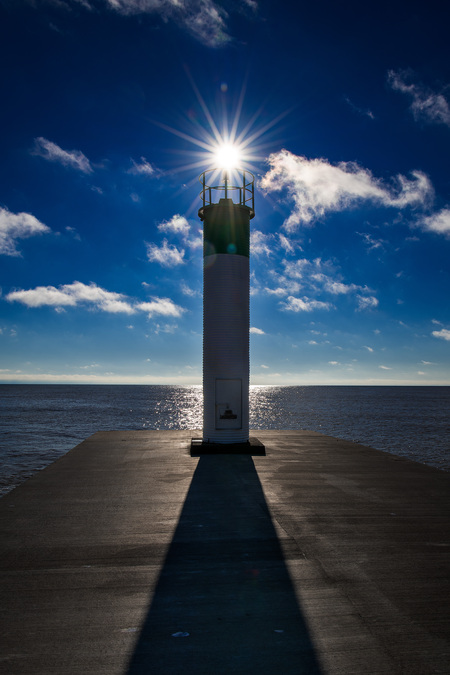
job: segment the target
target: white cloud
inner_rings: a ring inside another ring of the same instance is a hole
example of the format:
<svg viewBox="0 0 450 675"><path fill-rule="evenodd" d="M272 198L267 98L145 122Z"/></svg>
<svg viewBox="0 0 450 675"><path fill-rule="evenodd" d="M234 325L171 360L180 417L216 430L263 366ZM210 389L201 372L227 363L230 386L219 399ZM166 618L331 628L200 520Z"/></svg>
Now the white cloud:
<svg viewBox="0 0 450 675"><path fill-rule="evenodd" d="M450 341L450 330L446 329L443 329L439 331L433 331L432 334L434 337L446 340L446 341Z"/></svg>
<svg viewBox="0 0 450 675"><path fill-rule="evenodd" d="M329 361L328 363L333 366L341 365L340 364L340 363L336 361Z"/></svg>
<svg viewBox="0 0 450 675"><path fill-rule="evenodd" d="M274 289L271 289L267 287L264 288L265 292L271 295L274 295L280 297L288 295L289 291L286 287L278 287ZM296 283L296 288L291 292L298 292L300 289L300 285Z"/></svg>
<svg viewBox="0 0 450 675"><path fill-rule="evenodd" d="M199 236L195 237L190 237L189 239L185 240L186 245L192 250L203 248L203 234L201 230L199 232Z"/></svg>
<svg viewBox="0 0 450 675"><path fill-rule="evenodd" d="M140 157L140 164L131 159L132 165L133 165L128 171L129 174L136 175L153 176L158 173L155 168L147 161L145 157Z"/></svg>
<svg viewBox="0 0 450 675"><path fill-rule="evenodd" d="M138 311L145 312L149 318L156 316L172 317L179 318L186 310L168 298L152 297L151 301L135 303L122 294L108 291L92 283L88 285L76 281L71 284L63 285L58 288L53 286L39 287L28 290L19 290L13 291L6 296L6 300L13 302L19 302L31 308L47 306L60 310L64 307L73 307L86 305L110 313L134 314ZM133 325L128 325L127 329L132 329ZM158 330L163 330L160 326Z"/></svg>
<svg viewBox="0 0 450 675"><path fill-rule="evenodd" d="M30 237L36 235L51 232L50 228L41 222L31 214L22 212L15 214L10 212L8 209L0 207L0 254L11 256L19 256L21 255L16 246L16 240Z"/></svg>
<svg viewBox="0 0 450 675"><path fill-rule="evenodd" d="M443 124L450 127L450 106L443 94L434 92L427 87L419 83L411 82L414 76L413 72L403 71L396 72L392 70L388 72L388 80L393 89L412 97L411 110L415 119L424 121L432 124L434 123Z"/></svg>
<svg viewBox="0 0 450 675"><path fill-rule="evenodd" d="M270 155L268 160L271 168L260 181L261 188L267 192L275 192L286 191L294 205L293 211L284 223L284 227L289 231L293 231L302 224L311 224L328 213L342 211L356 206L365 200L386 207L405 208L409 206L426 203L433 194L433 188L427 176L419 171L413 171L411 180L399 174L393 182L394 186L386 186L381 180L374 178L370 171L352 162L342 162L334 166L324 159L311 159L293 154L285 149Z"/></svg>
<svg viewBox="0 0 450 675"><path fill-rule="evenodd" d="M183 26L199 41L209 47L218 47L228 43L232 38L227 34L225 20L228 14L212 0L106 0L107 4L114 10L124 15L148 13L158 13L166 20L171 18Z"/></svg>
<svg viewBox="0 0 450 675"><path fill-rule="evenodd" d="M360 290L364 290L363 288L357 285L353 284L345 284L339 281L334 280L328 277L322 273L317 273L312 275L313 280L322 284L324 290L334 295L339 295L346 294Z"/></svg>
<svg viewBox="0 0 450 675"><path fill-rule="evenodd" d="M153 297L151 301L137 304L136 309L146 312L149 318L151 318L156 315L179 318L185 310L181 307L177 305L169 298L165 298Z"/></svg>
<svg viewBox="0 0 450 675"><path fill-rule="evenodd" d="M325 280L324 286L325 290L335 295L343 294L347 294L355 291L362 288L354 284L345 284L341 282L333 280L329 278Z"/></svg>
<svg viewBox="0 0 450 675"><path fill-rule="evenodd" d="M147 243L147 255L150 262L157 262L165 267L173 267L184 263L183 257L185 253L184 249L179 250L178 248L173 245L169 245L167 239L164 239L161 247L159 247L155 244Z"/></svg>
<svg viewBox="0 0 450 675"><path fill-rule="evenodd" d="M119 313L132 314L136 311L131 304L126 300L123 294L107 291L93 283L87 285L76 281L71 284L63 285L58 288L53 286L39 287L33 289L12 291L6 296L6 300L13 302L19 302L31 308L46 306L58 308L66 306L75 306L85 303L108 313Z"/></svg>
<svg viewBox="0 0 450 675"><path fill-rule="evenodd" d="M93 170L89 160L81 151L77 150L68 151L64 150L56 144L42 137L35 138L35 143L32 153L50 161L57 162L67 167L75 169L87 174L92 173Z"/></svg>
<svg viewBox="0 0 450 675"><path fill-rule="evenodd" d="M289 311L298 312L302 311L306 312L310 312L317 309L329 310L333 306L329 303L315 300L311 300L305 297L304 299L293 297L295 296L289 296L285 302L281 302L280 305L284 310Z"/></svg>
<svg viewBox="0 0 450 675"><path fill-rule="evenodd" d="M250 333L253 334L264 335L265 333L263 330L256 327L251 327L250 329Z"/></svg>
<svg viewBox="0 0 450 675"><path fill-rule="evenodd" d="M5 298L11 302L19 302L29 307L54 306L54 307L69 306L76 306L77 302L76 298L63 290L60 290L52 286L45 287L39 286L34 289L24 290L19 290L11 292Z"/></svg>
<svg viewBox="0 0 450 675"><path fill-rule="evenodd" d="M161 222L158 226L159 231L167 233L171 233L182 236L184 239L188 236L190 229L190 225L185 217L179 214L175 214L172 218L167 221Z"/></svg>
<svg viewBox="0 0 450 675"><path fill-rule="evenodd" d="M295 279L301 279L303 288L312 293L320 291L336 295L348 295L358 292L367 293L371 289L355 284L347 284L324 273L322 269L334 274L332 263L317 258L311 262L306 259L302 259L294 261L284 261L285 272L288 277ZM357 295L357 299L359 308L374 306L379 302L374 298L369 298ZM281 294L286 289L288 280L282 277L277 280L282 282L274 292L267 289L268 292ZM294 289L291 294L296 292Z"/></svg>
<svg viewBox="0 0 450 675"><path fill-rule="evenodd" d="M310 272L312 264L309 260L305 259L300 259L293 261L284 261L285 272L288 277L302 279L306 272Z"/></svg>
<svg viewBox="0 0 450 675"><path fill-rule="evenodd" d="M270 256L272 251L271 250L269 243L272 238L272 235L263 233L257 230L251 230L250 237L250 250L253 255L265 255Z"/></svg>
<svg viewBox="0 0 450 675"><path fill-rule="evenodd" d="M424 217L420 222L424 229L430 231L445 235L450 236L450 208L445 208L440 211L427 217Z"/></svg>
<svg viewBox="0 0 450 675"><path fill-rule="evenodd" d="M358 310L361 311L368 309L372 309L378 307L379 303L378 299L372 296L365 296L357 295L358 306Z"/></svg>
<svg viewBox="0 0 450 675"><path fill-rule="evenodd" d="M380 365L379 368L383 370L392 370L392 368L382 365Z"/></svg>
<svg viewBox="0 0 450 675"><path fill-rule="evenodd" d="M371 347L369 346L365 346L363 347L369 351L369 352L373 353L374 351L375 350Z"/></svg>

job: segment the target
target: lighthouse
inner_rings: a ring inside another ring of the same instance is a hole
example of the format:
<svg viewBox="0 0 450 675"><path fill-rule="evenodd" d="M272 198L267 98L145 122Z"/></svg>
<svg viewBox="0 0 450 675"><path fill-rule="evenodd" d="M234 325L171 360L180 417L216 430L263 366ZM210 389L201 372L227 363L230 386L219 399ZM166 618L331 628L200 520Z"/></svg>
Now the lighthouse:
<svg viewBox="0 0 450 675"><path fill-rule="evenodd" d="M202 205L198 213L203 225L203 398L203 444L241 445L249 442L249 320L250 278L249 264L250 246L250 221L254 216L254 175L248 171L234 169L230 171L209 170L200 175Z"/></svg>

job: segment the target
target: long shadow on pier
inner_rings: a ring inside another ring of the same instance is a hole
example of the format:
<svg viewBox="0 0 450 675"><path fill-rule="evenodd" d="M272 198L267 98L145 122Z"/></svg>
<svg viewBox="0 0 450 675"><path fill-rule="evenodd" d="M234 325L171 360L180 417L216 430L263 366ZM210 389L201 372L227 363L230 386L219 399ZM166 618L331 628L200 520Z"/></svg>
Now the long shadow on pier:
<svg viewBox="0 0 450 675"><path fill-rule="evenodd" d="M321 672L310 636L295 595L281 547L276 534L252 457L247 455L200 456L196 470L145 621L129 666L128 675L140 675L151 673L158 675L179 674L213 675L248 674L317 675Z"/></svg>

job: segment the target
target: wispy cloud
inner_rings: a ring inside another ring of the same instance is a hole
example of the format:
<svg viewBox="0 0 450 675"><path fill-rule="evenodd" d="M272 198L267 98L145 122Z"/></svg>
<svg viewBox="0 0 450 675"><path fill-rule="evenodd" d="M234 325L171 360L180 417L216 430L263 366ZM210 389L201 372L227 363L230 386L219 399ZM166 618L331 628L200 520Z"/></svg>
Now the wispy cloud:
<svg viewBox="0 0 450 675"><path fill-rule="evenodd" d="M191 33L191 34L208 47L217 47L224 46L231 41L231 37L227 32L226 19L228 15L225 10L211 0L188 0L184 6L184 11L181 15L182 22Z"/></svg>
<svg viewBox="0 0 450 675"><path fill-rule="evenodd" d="M4 208L0 207L0 255L21 256L21 254L17 247L17 240L27 238L32 236L51 232L50 228L41 222L31 214L22 212L15 214Z"/></svg>
<svg viewBox="0 0 450 675"><path fill-rule="evenodd" d="M359 115L366 117L367 117L373 120L375 119L375 115L368 109L362 108L353 103L348 97L344 97L345 102L346 102L353 111Z"/></svg>
<svg viewBox="0 0 450 675"><path fill-rule="evenodd" d="M131 159L132 167L128 171L128 173L134 175L154 176L158 175L159 172L147 161L145 157L141 157L140 160L142 160L138 163Z"/></svg>
<svg viewBox="0 0 450 675"><path fill-rule="evenodd" d="M192 289L184 282L182 282L180 288L181 292L185 295L189 297L196 297L201 295L200 291Z"/></svg>
<svg viewBox="0 0 450 675"><path fill-rule="evenodd" d="M212 0L105 0L109 7L119 13L125 15L158 13L166 20L171 19L183 27L199 41L209 47L219 47L230 42L231 38L227 31L226 20L228 16L225 10Z"/></svg>
<svg viewBox="0 0 450 675"><path fill-rule="evenodd" d="M287 295L296 296L301 288L310 295L329 294L334 296L347 295L355 295L358 310L376 306L379 301L373 296L361 295L374 292L370 288L352 283L344 283L334 268L332 263L317 258L312 261L306 259L288 260L283 260L285 275L273 275L278 286L274 289L266 288L267 293L280 296ZM328 302L329 307L333 307Z"/></svg>
<svg viewBox="0 0 450 675"><path fill-rule="evenodd" d="M325 291L334 295L345 295L359 290L363 290L362 287L355 284L346 284L340 281L335 280L322 273L316 273L312 275L312 279L316 282L320 283Z"/></svg>
<svg viewBox="0 0 450 675"><path fill-rule="evenodd" d="M175 245L169 245L167 239L163 239L163 242L161 246L151 243L147 243L147 255L150 262L157 262L163 266L169 268L182 264L184 264L184 258L185 250L183 249L179 250Z"/></svg>
<svg viewBox="0 0 450 675"><path fill-rule="evenodd" d="M10 302L19 302L31 308L46 306L58 308L67 306L74 307L81 304L87 304L105 312L132 314L136 311L123 294L108 291L98 286L94 283L87 285L81 282L76 281L71 284L63 285L57 288L53 286L42 286L27 290L18 290L10 292L5 298Z"/></svg>
<svg viewBox="0 0 450 675"><path fill-rule="evenodd" d="M263 330L256 327L252 327L251 326L250 331L251 334L264 335L265 333Z"/></svg>
<svg viewBox="0 0 450 675"><path fill-rule="evenodd" d="M280 233L278 233L279 241L281 247L287 254L290 253L294 253L295 251L295 246L284 234ZM300 250L302 250L301 248L300 246Z"/></svg>
<svg viewBox="0 0 450 675"><path fill-rule="evenodd" d="M402 209L410 206L426 204L433 195L433 188L427 176L419 171L413 171L411 180L402 175L397 175L390 186L375 178L370 171L352 162L344 162L334 165L323 159L308 159L285 150L269 155L268 161L271 168L260 181L261 188L268 193L285 191L294 204L292 212L283 225L289 231L293 231L301 225L310 225L327 214L353 208L365 200L381 206Z"/></svg>
<svg viewBox="0 0 450 675"><path fill-rule="evenodd" d="M307 297L301 298L297 298L293 296L289 296L285 302L281 302L280 305L284 311L301 312L310 312L314 310L330 310L332 307L331 303L308 299Z"/></svg>
<svg viewBox="0 0 450 675"><path fill-rule="evenodd" d="M433 91L421 83L414 82L415 77L413 71L398 71L390 70L388 73L388 82L394 90L406 94L412 99L410 108L415 119L424 121L430 124L443 124L450 127L450 107L448 102L443 93L438 93Z"/></svg>
<svg viewBox="0 0 450 675"><path fill-rule="evenodd" d="M80 235L75 228L70 226L66 226L65 229L75 240L80 241L81 241L81 237Z"/></svg>
<svg viewBox="0 0 450 675"><path fill-rule="evenodd" d="M446 341L450 341L450 330L448 329L442 329L438 331L433 331L432 334L434 337L446 340Z"/></svg>
<svg viewBox="0 0 450 675"><path fill-rule="evenodd" d="M375 239L371 234L367 233L363 233L357 232L358 235L362 237L364 242L368 248L368 250L374 250L378 249L383 248L385 242L381 239Z"/></svg>
<svg viewBox="0 0 450 675"><path fill-rule="evenodd" d="M89 160L81 151L77 150L66 151L55 143L42 137L36 137L31 154L37 155L45 159L82 172L88 174L92 173L93 169Z"/></svg>
<svg viewBox="0 0 450 675"><path fill-rule="evenodd" d="M264 289L267 294L276 296L281 297L286 296L290 293L294 292L295 293L299 291L301 287L300 284L294 282L294 283L285 282L282 278L278 280L284 285L273 288L265 287Z"/></svg>

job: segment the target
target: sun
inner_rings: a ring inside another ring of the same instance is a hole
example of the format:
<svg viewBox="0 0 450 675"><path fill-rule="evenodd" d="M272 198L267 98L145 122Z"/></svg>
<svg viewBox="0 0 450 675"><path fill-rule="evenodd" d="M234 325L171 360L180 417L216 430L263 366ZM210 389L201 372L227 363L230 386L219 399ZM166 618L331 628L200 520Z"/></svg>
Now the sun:
<svg viewBox="0 0 450 675"><path fill-rule="evenodd" d="M195 148L178 150L178 155L184 159L173 171L178 172L197 170L212 172L213 180L226 180L230 185L242 171L244 176L246 171L257 173L260 162L265 162L267 155L274 147L274 136L279 134L279 122L292 111L287 109L268 121L260 123L264 111L262 106L255 109L250 117L244 116L244 103L246 95L247 79L243 82L233 114L229 115L228 104L224 97L229 87L221 88L221 109L214 114L207 104L187 68L186 73L204 117L199 116L195 109L189 112L185 130L172 127L160 121L152 120L154 124L186 141ZM282 140L276 140L276 145L278 148ZM193 185L199 175L191 179Z"/></svg>
<svg viewBox="0 0 450 675"><path fill-rule="evenodd" d="M213 161L216 167L225 170L230 170L239 168L242 158L242 154L239 146L232 143L224 143L219 145L213 154Z"/></svg>

